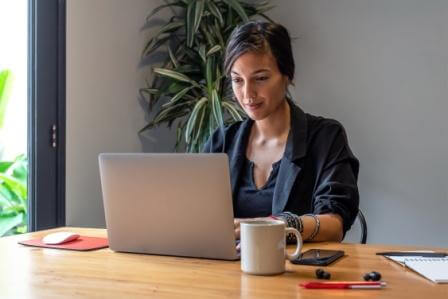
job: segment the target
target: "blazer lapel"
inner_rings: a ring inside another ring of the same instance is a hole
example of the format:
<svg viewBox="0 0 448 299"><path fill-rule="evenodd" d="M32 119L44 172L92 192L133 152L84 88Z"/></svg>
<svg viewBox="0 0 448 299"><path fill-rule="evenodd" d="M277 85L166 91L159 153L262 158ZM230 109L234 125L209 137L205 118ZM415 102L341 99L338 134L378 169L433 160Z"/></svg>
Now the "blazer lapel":
<svg viewBox="0 0 448 299"><path fill-rule="evenodd" d="M272 214L277 214L283 212L287 203L293 186L295 182L298 175L302 169L300 166L292 162L288 159L283 158L281 162L279 171L277 179L277 183L274 190L272 206Z"/></svg>
<svg viewBox="0 0 448 299"><path fill-rule="evenodd" d="M240 180L241 173L244 162L246 149L251 126L254 121L248 119L242 123L236 135L236 141L232 150L227 153L229 154L230 166L229 164L230 169L231 183L233 199L236 200L236 194L238 186L238 183Z"/></svg>
<svg viewBox="0 0 448 299"><path fill-rule="evenodd" d="M293 187L298 175L302 169L302 158L306 156L307 123L306 116L304 112L290 100L288 100L290 105L291 117L291 126L285 150L284 156L281 162L273 197L272 208L272 213L277 214L284 211L290 196L292 188Z"/></svg>

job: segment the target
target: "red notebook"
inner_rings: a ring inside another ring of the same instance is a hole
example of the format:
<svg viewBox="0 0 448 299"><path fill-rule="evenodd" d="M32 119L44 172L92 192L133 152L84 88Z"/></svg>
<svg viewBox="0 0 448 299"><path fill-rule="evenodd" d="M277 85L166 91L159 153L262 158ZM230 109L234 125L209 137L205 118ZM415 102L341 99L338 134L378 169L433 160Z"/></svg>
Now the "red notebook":
<svg viewBox="0 0 448 299"><path fill-rule="evenodd" d="M29 246L60 249L82 251L86 251L105 248L109 247L107 238L93 237L81 236L77 239L63 244L57 245L52 245L46 244L41 241L41 238L23 241L17 243L28 246Z"/></svg>

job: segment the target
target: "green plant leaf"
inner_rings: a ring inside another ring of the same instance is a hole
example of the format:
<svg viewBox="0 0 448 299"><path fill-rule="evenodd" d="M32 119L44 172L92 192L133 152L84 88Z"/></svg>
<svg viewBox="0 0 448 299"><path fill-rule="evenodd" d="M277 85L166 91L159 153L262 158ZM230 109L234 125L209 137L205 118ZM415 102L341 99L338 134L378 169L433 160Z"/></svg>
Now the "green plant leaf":
<svg viewBox="0 0 448 299"><path fill-rule="evenodd" d="M17 198L17 200L13 200L12 197L12 195L8 188L3 184L0 184L0 211L11 206L20 202Z"/></svg>
<svg viewBox="0 0 448 299"><path fill-rule="evenodd" d="M148 97L149 103L148 107L151 111L153 103L153 102L157 101L158 97L160 96L160 92L158 89L152 88L142 88L139 90L140 96L144 99L148 98L144 95L146 94L150 97Z"/></svg>
<svg viewBox="0 0 448 299"><path fill-rule="evenodd" d="M176 152L179 146L180 146L182 142L182 138L185 125L185 123L181 121L179 121L176 130L176 141L175 148Z"/></svg>
<svg viewBox="0 0 448 299"><path fill-rule="evenodd" d="M213 36L209 31L207 27L203 22L201 25L201 32L205 35L207 42L208 46L211 47L215 46L216 44L215 38Z"/></svg>
<svg viewBox="0 0 448 299"><path fill-rule="evenodd" d="M204 11L204 0L195 0L197 1L192 1L188 4L186 21L187 45L188 47L192 47L194 42L194 35L196 34L201 23L201 21Z"/></svg>
<svg viewBox="0 0 448 299"><path fill-rule="evenodd" d="M171 38L170 34L176 31L180 28L184 26L184 22L180 21L175 21L177 22L170 21L159 29L159 30L147 43L143 51L143 56L146 56L153 52L156 49L162 44Z"/></svg>
<svg viewBox="0 0 448 299"><path fill-rule="evenodd" d="M220 45L216 45L210 49L209 50L206 54L206 56L209 56L221 50L221 46Z"/></svg>
<svg viewBox="0 0 448 299"><path fill-rule="evenodd" d="M221 102L219 98L216 90L214 89L212 92L212 108L215 119L219 127L223 127L224 125L223 117L222 113Z"/></svg>
<svg viewBox="0 0 448 299"><path fill-rule="evenodd" d="M218 8L214 2L215 1L207 1L207 5L211 13L212 14L217 18L222 28L223 26L224 28L224 19L219 8Z"/></svg>
<svg viewBox="0 0 448 299"><path fill-rule="evenodd" d="M157 89L153 88L141 88L139 91L141 96L144 97L144 94L153 95L157 95L161 92Z"/></svg>
<svg viewBox="0 0 448 299"><path fill-rule="evenodd" d="M186 32L187 38L187 45L188 47L192 47L193 43L194 29L194 17L195 1L190 1L187 7L187 11L185 21Z"/></svg>
<svg viewBox="0 0 448 299"><path fill-rule="evenodd" d="M243 22L248 22L249 20L249 19L244 9L238 0L222 0L225 2L235 10L241 18Z"/></svg>
<svg viewBox="0 0 448 299"><path fill-rule="evenodd" d="M195 8L194 27L194 33L195 35L197 31L201 22L204 11L204 0L196 0L195 2L196 6Z"/></svg>
<svg viewBox="0 0 448 299"><path fill-rule="evenodd" d="M233 21L233 11L232 7L228 4L227 5L228 7L226 17L225 30L229 32L229 33L234 29L234 25L232 19Z"/></svg>
<svg viewBox="0 0 448 299"><path fill-rule="evenodd" d="M188 114L189 114L189 110L183 110L185 111L181 111L174 113L170 114L164 121L165 122L167 122L167 127L171 129L172 125L176 120L180 120L181 119Z"/></svg>
<svg viewBox="0 0 448 299"><path fill-rule="evenodd" d="M223 101L222 104L223 108L228 112L235 121L242 121L243 119L243 118L235 107L230 103L226 101Z"/></svg>
<svg viewBox="0 0 448 299"><path fill-rule="evenodd" d="M189 73L200 73L200 68L196 66L185 64L183 64L176 68L175 71L186 74Z"/></svg>
<svg viewBox="0 0 448 299"><path fill-rule="evenodd" d="M214 86L217 91L219 92L221 89L221 81L223 78L222 74L221 76L221 72L220 68L216 68L216 78Z"/></svg>
<svg viewBox="0 0 448 299"><path fill-rule="evenodd" d="M12 81L12 72L9 70L3 70L1 71L0 72L0 130L3 126L4 120L6 112L6 110L9 100L9 96L11 91Z"/></svg>
<svg viewBox="0 0 448 299"><path fill-rule="evenodd" d="M178 102L177 101L181 100L185 94L193 88L195 87L191 86L185 88L179 92L173 97L172 97L170 101L162 105L162 107L166 107L174 104Z"/></svg>
<svg viewBox="0 0 448 299"><path fill-rule="evenodd" d="M179 1L170 3L162 5L161 5L153 9L146 17L146 21L147 21L156 14L163 9L168 7L172 8L174 6L182 7L186 6L181 4L185 2Z"/></svg>
<svg viewBox="0 0 448 299"><path fill-rule="evenodd" d="M201 109L201 111L198 125L197 126L197 130L196 135L194 138L193 143L194 145L198 144L198 143L200 139L202 135L203 137L203 132L205 128L203 126L204 121L207 109Z"/></svg>
<svg viewBox="0 0 448 299"><path fill-rule="evenodd" d="M167 35L161 38L156 38L147 43L142 53L143 58L144 57L149 55L159 48L161 46L171 38L171 36L169 35Z"/></svg>
<svg viewBox="0 0 448 299"><path fill-rule="evenodd" d="M149 122L146 126L139 130L139 134L147 130L151 129L160 125L164 122L171 122L175 120L188 114L190 112L187 110L180 110L178 109L183 107L181 106L186 106L191 105L192 101L191 102L181 103L175 106L169 107L163 110L160 110L153 120Z"/></svg>
<svg viewBox="0 0 448 299"><path fill-rule="evenodd" d="M12 164L6 173L10 175L17 180L26 187L28 176L28 166L26 156L22 154L22 155L17 156Z"/></svg>
<svg viewBox="0 0 448 299"><path fill-rule="evenodd" d="M206 60L206 54L205 52L206 48L204 47L206 47L203 43L201 46L200 44L199 50L198 52L203 62L207 61Z"/></svg>
<svg viewBox="0 0 448 299"><path fill-rule="evenodd" d="M20 214L14 213L8 213L0 212L0 237L4 236L9 231L23 222L24 217L24 213L18 213Z"/></svg>
<svg viewBox="0 0 448 299"><path fill-rule="evenodd" d="M178 81L183 82L190 83L196 86L198 86L198 83L191 79L187 76L179 72L174 71L169 69L155 68L152 70L159 75L174 79Z"/></svg>
<svg viewBox="0 0 448 299"><path fill-rule="evenodd" d="M179 110L179 108L184 108L184 106L187 106L193 103L191 102L183 102L185 103L180 103L176 105L172 106L169 107L159 111L158 115L154 118L154 125L158 125L163 122L167 120L171 120L174 114L175 115L184 114L185 111Z"/></svg>
<svg viewBox="0 0 448 299"><path fill-rule="evenodd" d="M0 161L0 173L5 173L14 162L8 161Z"/></svg>
<svg viewBox="0 0 448 299"><path fill-rule="evenodd" d="M212 69L214 65L213 66L213 61L212 57L208 57L207 59L206 66L206 80L208 93L209 93L211 97L211 94L213 82L213 74L212 76L213 71Z"/></svg>
<svg viewBox="0 0 448 299"><path fill-rule="evenodd" d="M214 26L214 32L218 40L220 45L221 45L221 49L224 49L226 44L226 42L225 42L221 32L222 31L221 28L216 20L215 19Z"/></svg>
<svg viewBox="0 0 448 299"><path fill-rule="evenodd" d="M8 186L11 191L19 196L19 198L23 200L23 199L27 198L27 190L26 185L25 185L19 180L11 176L1 173L0 174L0 182L2 182Z"/></svg>
<svg viewBox="0 0 448 299"><path fill-rule="evenodd" d="M193 129L196 124L196 122L197 116L199 112L208 100L206 97L202 97L196 104L193 109L189 118L186 127L185 132L186 144L190 143L192 137L191 134Z"/></svg>
<svg viewBox="0 0 448 299"><path fill-rule="evenodd" d="M175 56L172 52L171 48L168 44L168 53L171 61L174 67L174 68L178 68L178 62Z"/></svg>

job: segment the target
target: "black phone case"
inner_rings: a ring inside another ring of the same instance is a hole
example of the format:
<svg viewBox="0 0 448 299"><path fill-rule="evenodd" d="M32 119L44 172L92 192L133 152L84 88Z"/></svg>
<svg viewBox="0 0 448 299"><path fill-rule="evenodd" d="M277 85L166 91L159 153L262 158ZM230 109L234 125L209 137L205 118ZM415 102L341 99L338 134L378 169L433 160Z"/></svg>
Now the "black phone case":
<svg viewBox="0 0 448 299"><path fill-rule="evenodd" d="M335 251L335 254L329 257L325 258L305 259L300 259L300 258L290 261L294 264L305 265L326 266L327 266L341 257L345 255L344 251Z"/></svg>

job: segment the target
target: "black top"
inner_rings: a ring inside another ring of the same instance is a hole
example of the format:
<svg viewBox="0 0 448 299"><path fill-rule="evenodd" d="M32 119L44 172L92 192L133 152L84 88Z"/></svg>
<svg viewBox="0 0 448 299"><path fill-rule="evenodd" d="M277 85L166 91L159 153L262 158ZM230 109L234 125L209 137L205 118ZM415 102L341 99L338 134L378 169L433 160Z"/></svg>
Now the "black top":
<svg viewBox="0 0 448 299"><path fill-rule="evenodd" d="M264 186L259 189L256 186L254 179L254 163L246 158L244 163L240 185L238 189L235 201L235 217L239 218L243 218L266 217L272 214L272 201L278 172L281 160L272 164L272 169L268 178Z"/></svg>
<svg viewBox="0 0 448 299"><path fill-rule="evenodd" d="M287 211L300 215L310 213L317 214L336 213L342 217L344 234L350 228L358 213L359 197L357 182L359 163L349 147L345 131L342 125L337 121L307 114L294 104L288 100L291 108L291 127L285 147L285 151L278 170L277 179L272 199L272 215ZM216 130L204 147L204 152L224 152L228 154L235 216L239 189L242 181L243 167L248 139L253 120L248 119L235 123L225 128Z"/></svg>

